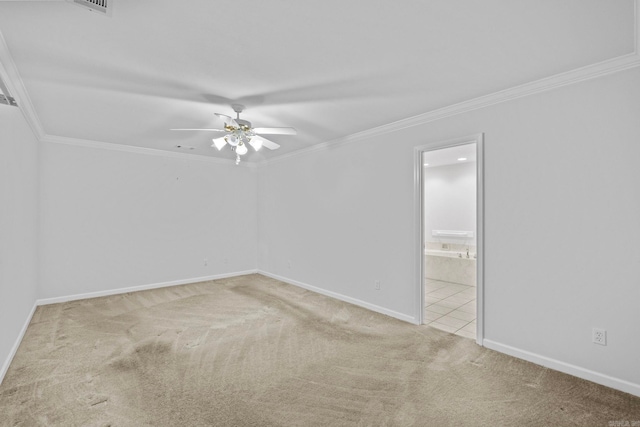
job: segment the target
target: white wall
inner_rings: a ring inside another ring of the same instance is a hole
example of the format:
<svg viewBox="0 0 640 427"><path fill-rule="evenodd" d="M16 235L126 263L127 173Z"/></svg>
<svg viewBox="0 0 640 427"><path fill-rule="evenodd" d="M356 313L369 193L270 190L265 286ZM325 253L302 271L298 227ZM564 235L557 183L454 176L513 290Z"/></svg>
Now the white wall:
<svg viewBox="0 0 640 427"><path fill-rule="evenodd" d="M38 198L38 144L31 131L18 108L0 105L0 382L4 374L5 364L28 318L37 296L37 220Z"/></svg>
<svg viewBox="0 0 640 427"><path fill-rule="evenodd" d="M437 242L476 245L476 162L467 162L466 163L454 164L424 168L423 176L424 184L424 214L425 242ZM431 234L433 230L473 231L473 238L435 237Z"/></svg>
<svg viewBox="0 0 640 427"><path fill-rule="evenodd" d="M189 160L58 144L44 144L42 148L41 195L41 277L40 298L51 298L225 274L255 269L257 232L256 212L257 188L255 168L210 162L205 160Z"/></svg>
<svg viewBox="0 0 640 427"><path fill-rule="evenodd" d="M485 336L486 340L632 383L640 392L640 343L637 330L640 264L640 167L640 68L629 70L395 132L319 151L272 161L260 168L259 266L261 270L400 313L415 317L414 241L413 146L485 132ZM607 328L609 341L606 347L591 344L591 330L593 326ZM374 290L373 279L381 279L382 290Z"/></svg>
<svg viewBox="0 0 640 427"><path fill-rule="evenodd" d="M395 132L328 149L276 160L260 166L258 176L252 168L56 144L38 146L17 109L0 109L1 214L0 220L0 358L9 353L36 297L47 298L255 269L257 249L259 269L408 317L415 317L414 249L413 146L485 132L485 339L491 342L639 385L640 343L636 334L640 263L640 200L638 159L640 155L640 68L612 75ZM591 327L608 329L607 347L591 344ZM374 290L374 280L381 280L382 290Z"/></svg>

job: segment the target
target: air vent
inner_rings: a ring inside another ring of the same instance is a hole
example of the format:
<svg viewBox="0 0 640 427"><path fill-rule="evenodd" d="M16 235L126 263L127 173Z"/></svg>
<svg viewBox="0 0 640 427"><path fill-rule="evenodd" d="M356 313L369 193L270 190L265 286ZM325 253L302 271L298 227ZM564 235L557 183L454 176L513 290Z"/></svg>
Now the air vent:
<svg viewBox="0 0 640 427"><path fill-rule="evenodd" d="M113 7L113 0L72 0L73 3L91 11L99 12L99 13L107 16L111 16L111 11Z"/></svg>
<svg viewBox="0 0 640 427"><path fill-rule="evenodd" d="M5 96L6 95L0 94L0 104L2 104L12 106L17 106L17 104L14 98Z"/></svg>
<svg viewBox="0 0 640 427"><path fill-rule="evenodd" d="M0 77L0 104L8 105L13 106L17 106L17 103L13 97L11 97L6 86Z"/></svg>

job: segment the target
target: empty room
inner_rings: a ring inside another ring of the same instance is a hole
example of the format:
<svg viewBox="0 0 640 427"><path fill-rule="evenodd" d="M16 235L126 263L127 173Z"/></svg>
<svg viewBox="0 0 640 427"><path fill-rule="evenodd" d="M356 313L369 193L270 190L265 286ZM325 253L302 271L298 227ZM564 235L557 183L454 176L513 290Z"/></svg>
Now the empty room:
<svg viewBox="0 0 640 427"><path fill-rule="evenodd" d="M640 427L640 6L637 0L341 1L0 0L0 426L573 426Z"/></svg>

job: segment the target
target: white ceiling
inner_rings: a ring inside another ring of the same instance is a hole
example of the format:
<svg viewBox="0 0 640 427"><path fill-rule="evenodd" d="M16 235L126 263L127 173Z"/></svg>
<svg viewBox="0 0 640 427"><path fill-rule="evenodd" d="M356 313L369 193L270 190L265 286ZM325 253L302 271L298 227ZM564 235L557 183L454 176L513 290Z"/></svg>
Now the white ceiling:
<svg viewBox="0 0 640 427"><path fill-rule="evenodd" d="M430 168L454 164L476 162L476 143L471 144L467 144L434 150L423 152L423 165Z"/></svg>
<svg viewBox="0 0 640 427"><path fill-rule="evenodd" d="M452 2L448 0L326 0L320 1L250 0L116 0L111 18L98 15L64 1L0 1L0 30L45 134L50 135L180 152L176 145L196 147L188 153L233 159L233 153L210 148L212 133L170 132L171 127L220 127L214 112L233 115L230 104L238 101L248 107L242 117L260 127L293 126L299 135L270 137L283 146L275 152L250 152L243 160L256 161L329 141L494 92L634 52L634 2L630 0L465 0Z"/></svg>

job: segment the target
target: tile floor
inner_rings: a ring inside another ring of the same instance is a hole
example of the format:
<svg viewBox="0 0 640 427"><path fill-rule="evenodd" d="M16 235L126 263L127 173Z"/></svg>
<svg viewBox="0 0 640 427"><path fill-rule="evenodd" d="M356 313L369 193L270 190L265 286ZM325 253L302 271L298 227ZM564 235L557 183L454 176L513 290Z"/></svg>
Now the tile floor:
<svg viewBox="0 0 640 427"><path fill-rule="evenodd" d="M457 335L473 339L476 339L476 287L430 279L426 279L425 284L426 289L425 296L425 302L426 306L425 315L425 324Z"/></svg>

